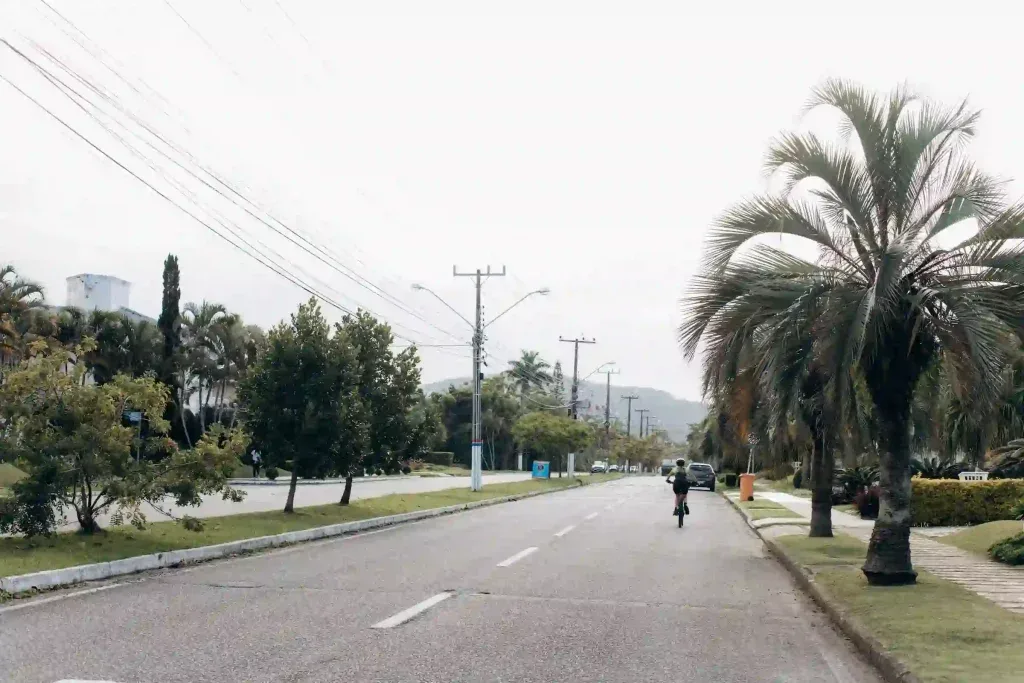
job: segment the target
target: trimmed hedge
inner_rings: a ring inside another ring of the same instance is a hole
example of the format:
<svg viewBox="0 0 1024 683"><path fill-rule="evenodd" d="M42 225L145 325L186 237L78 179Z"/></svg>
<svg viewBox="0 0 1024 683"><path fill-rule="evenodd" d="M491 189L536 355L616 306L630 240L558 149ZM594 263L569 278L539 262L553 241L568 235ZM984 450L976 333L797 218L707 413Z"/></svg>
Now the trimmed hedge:
<svg viewBox="0 0 1024 683"><path fill-rule="evenodd" d="M454 452L429 451L421 455L420 458L425 463L444 466L452 466L454 459Z"/></svg>
<svg viewBox="0 0 1024 683"><path fill-rule="evenodd" d="M1024 479L1008 479L977 482L964 482L957 480L931 480L916 478L912 480L912 524L916 526L955 526L974 525L999 520L1014 519L1013 508L1024 496Z"/></svg>

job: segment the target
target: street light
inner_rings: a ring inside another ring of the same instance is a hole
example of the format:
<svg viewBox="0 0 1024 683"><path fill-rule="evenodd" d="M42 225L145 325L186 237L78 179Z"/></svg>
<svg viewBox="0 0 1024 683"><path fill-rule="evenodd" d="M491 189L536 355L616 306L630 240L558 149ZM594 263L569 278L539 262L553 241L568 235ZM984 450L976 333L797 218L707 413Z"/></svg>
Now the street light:
<svg viewBox="0 0 1024 683"><path fill-rule="evenodd" d="M484 330L514 308L520 303L531 296L537 294L545 296L550 293L550 288L543 288L528 293L522 297L510 306L496 316L485 325L484 326Z"/></svg>
<svg viewBox="0 0 1024 683"><path fill-rule="evenodd" d="M473 324L435 292L432 290L418 283L411 284L412 290L424 291L432 295L446 307L454 313L468 325L472 328L474 328Z"/></svg>

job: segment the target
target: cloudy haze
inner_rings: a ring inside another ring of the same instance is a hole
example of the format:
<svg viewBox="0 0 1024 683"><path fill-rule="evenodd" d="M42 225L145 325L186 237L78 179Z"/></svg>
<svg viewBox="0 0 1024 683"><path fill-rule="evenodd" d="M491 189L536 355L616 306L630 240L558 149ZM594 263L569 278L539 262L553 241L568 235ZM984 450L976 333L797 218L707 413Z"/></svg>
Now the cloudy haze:
<svg viewBox="0 0 1024 683"><path fill-rule="evenodd" d="M200 216L227 215L252 244L262 244L281 267L346 308L367 307L395 324L397 333L424 344L452 344L469 339L466 324L411 283L427 285L470 318L474 299L469 279L452 277L452 268L508 267L509 277L489 280L483 293L490 318L529 291L549 286L551 296L531 298L489 329L489 369L497 372L524 347L571 367L571 346L557 342L560 335L597 337L598 345L584 348L581 371L615 359L624 384L653 386L687 398L699 398L699 372L681 359L675 341L679 298L697 265L705 228L726 205L763 187L760 161L772 135L798 124L809 90L827 76L847 77L884 90L904 80L950 103L966 95L985 113L972 152L983 168L998 175L1024 177L1024 141L1019 133L1024 101L1019 82L1019 23L1015 17L952 17L930 2L928 12L893 18L888 4L859 4L857 16L814 16L792 5L789 15L754 15L736 3L737 17L682 15L613 16L614 4L558 4L601 14L543 14L544 4L515 3L516 16L465 15L480 3L438 3L436 16L405 15L423 3L361 3L381 13L370 17L355 3L306 0L50 0L50 5L89 38L76 34L40 1L2 0L0 35L31 55L43 48L105 88L126 111L177 143L287 225L331 253L330 268L217 197L197 193ZM86 271L115 275L133 282L131 307L155 316L159 313L161 263L169 251L181 260L183 300L216 300L265 327L288 315L307 294L255 262L105 159L7 84L0 81L0 259L46 286L51 301L64 303L64 277ZM14 54L0 47L0 73L116 158L174 198L183 196L147 165L155 156L134 157ZM423 348L425 381L470 373L468 349ZM73 36L133 80L135 91L74 42Z"/></svg>

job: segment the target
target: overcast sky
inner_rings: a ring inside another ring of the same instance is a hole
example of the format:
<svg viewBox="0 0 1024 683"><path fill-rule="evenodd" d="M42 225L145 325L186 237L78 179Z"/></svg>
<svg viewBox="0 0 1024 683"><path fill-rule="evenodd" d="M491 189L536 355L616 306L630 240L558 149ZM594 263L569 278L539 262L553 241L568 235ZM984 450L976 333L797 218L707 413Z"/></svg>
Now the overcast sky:
<svg viewBox="0 0 1024 683"><path fill-rule="evenodd" d="M697 266L706 226L730 203L764 188L761 160L772 135L801 124L800 111L813 85L839 75L882 90L904 81L950 104L965 96L985 113L971 152L987 171L1024 179L1024 92L1020 85L1019 18L982 15L974 2L971 16L952 16L934 2L893 17L893 3L858 3L856 16L813 14L823 3L770 3L777 14L766 14L763 3L717 3L737 16L671 15L641 3L509 3L512 14L489 16L477 7L491 4L431 2L435 15L411 15L424 2L343 2L335 0L47 0L88 38L88 43L37 0L0 0L0 36L39 59L41 46L110 94L123 109L241 188L251 200L331 255L352 279L308 255L179 172L194 204L150 166L171 167L152 150L138 158L84 115L15 54L0 47L0 72L96 144L205 220L220 214L285 269L347 308L365 307L396 324L396 332L424 344L455 344L469 339L467 324L411 284L422 282L471 319L474 296L469 278L452 278L452 268L508 267L508 277L491 279L483 288L487 316L493 317L528 291L549 286L552 295L528 300L488 329L489 371L497 372L524 347L572 369L572 346L558 343L559 335L596 337L581 353L581 374L610 359L619 363L621 383L650 386L699 399L699 370L683 361L675 340L680 297ZM7 84L0 81L0 259L45 285L50 301L64 303L64 277L83 272L115 275L133 282L131 307L154 316L159 313L162 260L172 251L181 261L183 300L215 300L264 327L290 314L308 295L233 247L94 151ZM470 359L465 348L423 348L425 381L470 374ZM133 88L96 60L102 55ZM625 10L642 6L647 16L629 16Z"/></svg>

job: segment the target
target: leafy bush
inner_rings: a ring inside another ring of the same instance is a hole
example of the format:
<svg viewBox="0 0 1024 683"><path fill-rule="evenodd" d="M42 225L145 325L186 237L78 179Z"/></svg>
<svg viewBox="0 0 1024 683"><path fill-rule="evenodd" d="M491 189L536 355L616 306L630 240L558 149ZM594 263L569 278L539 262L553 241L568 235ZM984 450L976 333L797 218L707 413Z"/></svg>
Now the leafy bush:
<svg viewBox="0 0 1024 683"><path fill-rule="evenodd" d="M407 475L411 473L412 470L410 466L406 465L404 465L401 469L402 473Z"/></svg>
<svg viewBox="0 0 1024 683"><path fill-rule="evenodd" d="M271 466L266 468L265 473L267 479L272 481L276 480L279 475L279 471L275 466Z"/></svg>
<svg viewBox="0 0 1024 683"><path fill-rule="evenodd" d="M980 524L997 520L1014 519L1014 507L1024 496L1024 479L1006 479L975 482L964 482L957 480L933 480L914 478L912 482L912 497L911 501L912 523L917 526L959 526Z"/></svg>
<svg viewBox="0 0 1024 683"><path fill-rule="evenodd" d="M836 481L844 487L850 499L854 498L858 492L868 489L878 482L878 468L871 466L859 466L845 469L837 475Z"/></svg>
<svg viewBox="0 0 1024 683"><path fill-rule="evenodd" d="M444 466L452 466L454 459L454 453L450 452L436 451L430 451L422 454L422 459L425 463Z"/></svg>
<svg viewBox="0 0 1024 683"><path fill-rule="evenodd" d="M803 473L802 469L795 471L793 478L793 486L796 490L802 488L803 480Z"/></svg>
<svg viewBox="0 0 1024 683"><path fill-rule="evenodd" d="M1024 564L1024 531L1010 538L997 542L990 547L988 552L993 559L1006 564L1015 565L1020 565Z"/></svg>
<svg viewBox="0 0 1024 683"><path fill-rule="evenodd" d="M407 461L406 463L412 471L417 471L423 469L425 465L425 461L418 459L414 458Z"/></svg>
<svg viewBox="0 0 1024 683"><path fill-rule="evenodd" d="M731 488L738 486L738 478L736 474L729 473L725 475L725 486Z"/></svg>
<svg viewBox="0 0 1024 683"><path fill-rule="evenodd" d="M854 502L860 515L864 519L877 519L879 511L880 502L879 497L879 487L876 485L866 489L862 489L857 492L854 498Z"/></svg>
<svg viewBox="0 0 1024 683"><path fill-rule="evenodd" d="M993 450L994 461L991 463L990 476L998 478L1019 478L1024 477L1024 439L1011 440L1007 445Z"/></svg>

